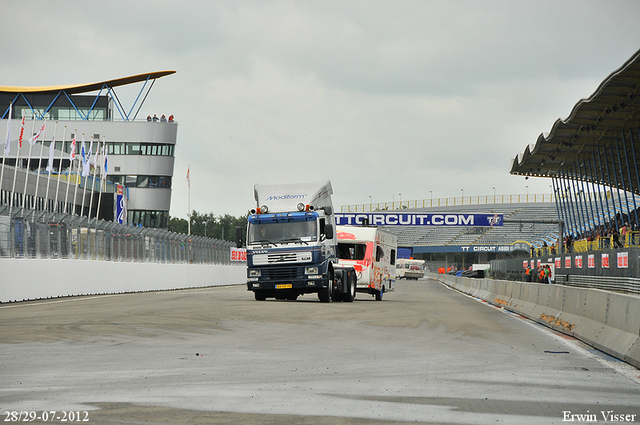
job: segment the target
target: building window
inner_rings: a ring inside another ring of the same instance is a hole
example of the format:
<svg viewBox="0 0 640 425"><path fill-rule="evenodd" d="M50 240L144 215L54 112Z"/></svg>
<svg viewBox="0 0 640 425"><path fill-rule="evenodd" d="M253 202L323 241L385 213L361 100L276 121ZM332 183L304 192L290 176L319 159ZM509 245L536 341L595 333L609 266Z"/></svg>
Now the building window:
<svg viewBox="0 0 640 425"><path fill-rule="evenodd" d="M129 155L139 155L141 154L140 143L126 143L126 154Z"/></svg>
<svg viewBox="0 0 640 425"><path fill-rule="evenodd" d="M156 228L167 228L168 226L169 212L165 211L156 211L134 210L129 210L127 214L128 223L132 225L137 226Z"/></svg>
<svg viewBox="0 0 640 425"><path fill-rule="evenodd" d="M125 143L107 142L107 150L108 154L117 155L142 155L165 156L173 156L174 152L174 145L168 144L133 143Z"/></svg>
<svg viewBox="0 0 640 425"><path fill-rule="evenodd" d="M172 178L169 176L146 176L142 175L138 176L128 175L129 176L108 175L107 180L113 183L123 185L127 187L144 188L171 188Z"/></svg>

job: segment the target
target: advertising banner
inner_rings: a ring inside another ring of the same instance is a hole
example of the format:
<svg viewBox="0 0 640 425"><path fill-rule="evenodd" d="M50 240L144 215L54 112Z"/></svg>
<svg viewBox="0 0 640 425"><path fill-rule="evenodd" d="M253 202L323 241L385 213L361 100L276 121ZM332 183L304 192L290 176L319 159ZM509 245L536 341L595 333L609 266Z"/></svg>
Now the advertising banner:
<svg viewBox="0 0 640 425"><path fill-rule="evenodd" d="M367 221L368 225L377 226L442 226L440 227L455 226L486 227L503 226L503 214L477 214L413 213L389 212L372 212L368 213L335 213L336 225L362 225Z"/></svg>
<svg viewBox="0 0 640 425"><path fill-rule="evenodd" d="M115 221L120 224L127 224L127 213L126 198L124 188L122 185L116 185L116 216L115 214L116 219Z"/></svg>
<svg viewBox="0 0 640 425"><path fill-rule="evenodd" d="M523 251L528 252L529 245L525 243L517 243L510 245L440 245L418 246L413 247L413 254L422 253L443 253L474 252L479 253L483 252L490 253L502 253L518 251Z"/></svg>
<svg viewBox="0 0 640 425"><path fill-rule="evenodd" d="M617 255L617 260L618 268L628 268L628 252L618 252Z"/></svg>
<svg viewBox="0 0 640 425"><path fill-rule="evenodd" d="M232 262L241 261L239 262L245 261L247 260L247 256L246 249L242 248L230 247L230 252L231 256L230 257Z"/></svg>

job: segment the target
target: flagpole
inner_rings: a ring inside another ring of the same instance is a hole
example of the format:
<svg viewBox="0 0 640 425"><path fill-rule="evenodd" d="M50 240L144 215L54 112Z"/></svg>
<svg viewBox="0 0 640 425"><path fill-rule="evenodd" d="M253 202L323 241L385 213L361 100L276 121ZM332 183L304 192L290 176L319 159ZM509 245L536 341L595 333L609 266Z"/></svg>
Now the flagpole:
<svg viewBox="0 0 640 425"><path fill-rule="evenodd" d="M35 129L35 112L33 118L32 131L32 138L29 139L30 146L27 161L27 166L25 175L25 179L21 207L24 208L26 199L26 194L28 179L30 168L30 164L33 145L38 140L36 139L32 142L33 137Z"/></svg>
<svg viewBox="0 0 640 425"><path fill-rule="evenodd" d="M50 185L51 172L53 168L53 152L55 148L55 138L57 127L58 122L56 120L54 127L54 132L51 143L49 147L49 155L47 165L48 176L46 189L45 200L45 210L49 211L48 210L48 202L49 198L48 197ZM54 204L53 211L55 213L55 202Z"/></svg>
<svg viewBox="0 0 640 425"><path fill-rule="evenodd" d="M188 233L190 236L191 232L191 216L190 197L190 164L188 167L187 177L188 185Z"/></svg>
<svg viewBox="0 0 640 425"><path fill-rule="evenodd" d="M58 209L57 205L58 199L59 188L61 177L61 171L64 154L64 149L66 137L66 132L67 126L64 126L62 142L61 151L61 153L57 176L58 178L56 185L56 191L54 201L54 210L56 213ZM68 186L68 181L67 184Z"/></svg>
<svg viewBox="0 0 640 425"><path fill-rule="evenodd" d="M12 190L11 206L11 210L12 209L14 205L14 200L16 193L15 191L16 187L17 173L18 165L21 149L22 148L20 140L19 139L18 151L17 149L14 171ZM33 121L32 130L32 132L35 127L35 116L34 114Z"/></svg>
<svg viewBox="0 0 640 425"><path fill-rule="evenodd" d="M5 146L3 150L3 158L2 167L0 173L0 194L1 192L5 166L6 158L8 149L10 153L10 148L11 126L12 104L10 102L9 111L7 125L7 129L5 142Z"/></svg>
<svg viewBox="0 0 640 425"><path fill-rule="evenodd" d="M97 169L98 163L100 145L100 141L98 138L98 145L96 150L92 180L91 193L90 197L89 210L88 218L90 218L91 214L90 215L92 205L93 195L94 197L95 181L95 177ZM91 161L89 157L89 165ZM97 217L97 211L96 213L96 219Z"/></svg>
<svg viewBox="0 0 640 425"><path fill-rule="evenodd" d="M70 155L70 169L68 173L67 182L67 186L65 196L65 210L68 203L68 195L70 183L71 176L76 157L76 144L77 130L76 128L74 134L73 132L73 137L70 150L71 150ZM75 206L70 213L72 215L74 214ZM75 202L75 198L74 200L73 202Z"/></svg>
<svg viewBox="0 0 640 425"><path fill-rule="evenodd" d="M40 171L45 139L44 135L44 131L42 134L42 138L40 155L38 160L37 173L36 183L34 197L34 210L33 208L34 220L35 218L35 212L37 208L38 190L40 177L41 173ZM37 138L35 142L36 144L37 142ZM45 198L46 200L46 196L45 194Z"/></svg>
<svg viewBox="0 0 640 425"><path fill-rule="evenodd" d="M101 170L101 176L100 180L98 200L96 216L96 220L98 219L100 208L102 195L103 191L103 187L106 183L105 181L107 174L106 165L106 154L107 156L106 139L103 135L103 145L102 143L103 156Z"/></svg>
<svg viewBox="0 0 640 425"><path fill-rule="evenodd" d="M78 163L76 167L76 184L74 192L73 201L72 199L73 205L73 213L75 216L75 210L76 210L75 206L75 202L77 197L77 193L78 187L80 183L78 183L79 172L80 164L81 161L79 157L78 159ZM83 134L83 141L82 145L84 149L84 132ZM76 137L77 135L77 128L76 131ZM80 176L80 182L82 181ZM81 211L82 213L82 208Z"/></svg>
<svg viewBox="0 0 640 425"><path fill-rule="evenodd" d="M82 201L81 214L81 218L83 215L84 203L86 196L87 182L87 178L89 174L90 168L90 160L92 148L93 140L93 136L91 136L90 144L90 148L88 153L84 159L83 157L83 164L82 177L84 178L83 191ZM84 139L84 132L83 134L83 141ZM86 216L89 217L89 214ZM90 207L89 210L90 213Z"/></svg>

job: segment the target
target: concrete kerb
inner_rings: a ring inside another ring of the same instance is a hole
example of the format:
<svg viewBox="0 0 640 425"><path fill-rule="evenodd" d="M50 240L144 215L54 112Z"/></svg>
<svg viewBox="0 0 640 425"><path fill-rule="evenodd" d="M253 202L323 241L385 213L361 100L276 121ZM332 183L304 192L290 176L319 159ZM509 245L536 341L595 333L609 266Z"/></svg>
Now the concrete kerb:
<svg viewBox="0 0 640 425"><path fill-rule="evenodd" d="M640 368L640 297L632 295L620 294L594 289L579 288L541 284L466 278L454 278L456 283L452 284L452 276L438 276L438 280L463 292L527 317L553 329L573 336L605 352Z"/></svg>

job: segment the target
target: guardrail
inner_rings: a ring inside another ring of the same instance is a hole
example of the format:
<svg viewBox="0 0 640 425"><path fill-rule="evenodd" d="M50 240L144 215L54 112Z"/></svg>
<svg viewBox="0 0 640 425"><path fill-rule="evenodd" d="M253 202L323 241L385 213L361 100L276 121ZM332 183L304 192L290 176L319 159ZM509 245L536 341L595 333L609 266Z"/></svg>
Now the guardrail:
<svg viewBox="0 0 640 425"><path fill-rule="evenodd" d="M232 264L231 253L232 242L198 236L174 233L163 229L137 227L72 215L5 206L0 208L0 258L75 259L109 261L181 264Z"/></svg>
<svg viewBox="0 0 640 425"><path fill-rule="evenodd" d="M636 231L629 231L624 236L620 236L616 244L614 236L598 237L592 240L583 239L572 242L571 246L564 246L564 253L583 253L593 251L598 251L621 248L640 247L640 232ZM535 256L540 256L557 255L557 250L555 246L537 248L532 251Z"/></svg>
<svg viewBox="0 0 640 425"><path fill-rule="evenodd" d="M341 207L341 212L366 212L390 210L403 209L445 207L471 205L503 204L522 203L536 203L555 202L555 197L551 194L517 194L515 195L484 195L423 199L419 200L401 201L347 205Z"/></svg>

